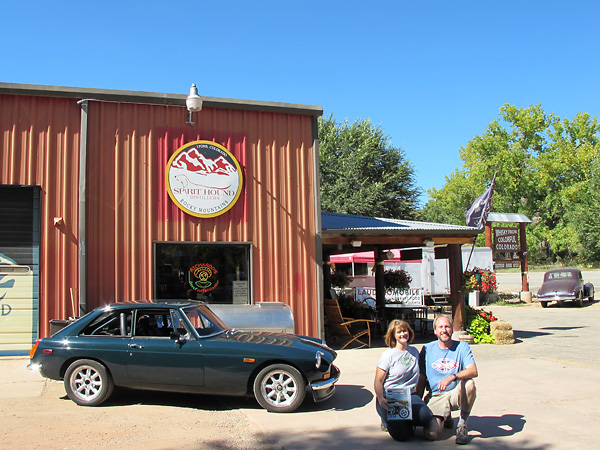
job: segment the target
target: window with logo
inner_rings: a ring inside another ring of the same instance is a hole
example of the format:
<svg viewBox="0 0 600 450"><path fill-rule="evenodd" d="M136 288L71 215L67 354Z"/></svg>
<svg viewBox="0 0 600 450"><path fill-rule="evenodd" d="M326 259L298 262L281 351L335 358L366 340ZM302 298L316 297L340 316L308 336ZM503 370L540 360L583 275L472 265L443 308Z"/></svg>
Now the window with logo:
<svg viewBox="0 0 600 450"><path fill-rule="evenodd" d="M155 298L160 299L194 299L216 304L250 304L250 263L251 243L237 243L157 242L155 246Z"/></svg>

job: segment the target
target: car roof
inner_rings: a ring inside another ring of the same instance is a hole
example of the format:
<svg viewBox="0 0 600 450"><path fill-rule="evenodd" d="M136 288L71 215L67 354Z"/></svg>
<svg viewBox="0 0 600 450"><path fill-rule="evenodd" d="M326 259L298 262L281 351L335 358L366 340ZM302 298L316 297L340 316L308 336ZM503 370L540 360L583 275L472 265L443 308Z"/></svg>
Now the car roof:
<svg viewBox="0 0 600 450"><path fill-rule="evenodd" d="M96 308L97 309L107 309L107 308L115 310L124 309L145 309L150 307L152 308L163 309L178 308L190 306L204 305L205 303L200 301L180 300L158 300L151 302L143 302L139 303L135 302L124 302L112 303Z"/></svg>
<svg viewBox="0 0 600 450"><path fill-rule="evenodd" d="M561 269L555 269L549 270L545 273L550 273L567 272L578 273L579 271L579 269L569 268L565 268Z"/></svg>

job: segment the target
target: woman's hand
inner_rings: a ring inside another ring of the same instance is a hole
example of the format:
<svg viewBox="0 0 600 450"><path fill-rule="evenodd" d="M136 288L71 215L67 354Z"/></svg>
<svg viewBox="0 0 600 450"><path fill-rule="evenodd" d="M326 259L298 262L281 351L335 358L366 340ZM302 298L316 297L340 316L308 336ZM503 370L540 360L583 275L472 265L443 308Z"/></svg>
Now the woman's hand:
<svg viewBox="0 0 600 450"><path fill-rule="evenodd" d="M374 388L377 400L380 406L386 410L388 410L388 403L385 396L383 385L387 372L377 366L374 383Z"/></svg>
<svg viewBox="0 0 600 450"><path fill-rule="evenodd" d="M389 408L388 402L387 401L385 397L381 397L383 398L379 398L376 400L380 403L379 404L383 409L388 410Z"/></svg>

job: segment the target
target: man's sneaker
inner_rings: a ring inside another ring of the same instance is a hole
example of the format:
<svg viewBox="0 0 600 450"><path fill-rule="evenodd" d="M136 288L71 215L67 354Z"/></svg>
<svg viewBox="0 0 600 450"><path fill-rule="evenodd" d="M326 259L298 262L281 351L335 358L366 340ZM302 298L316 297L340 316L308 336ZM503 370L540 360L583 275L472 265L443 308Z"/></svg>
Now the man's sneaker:
<svg viewBox="0 0 600 450"><path fill-rule="evenodd" d="M449 429L453 428L454 424L454 420L453 420L452 416L447 416L449 417L446 417L443 423L443 425L445 429Z"/></svg>
<svg viewBox="0 0 600 450"><path fill-rule="evenodd" d="M457 428L456 441L455 439L456 444L458 444L463 445L468 443L469 441L468 434L468 430L466 426L467 425L459 425Z"/></svg>

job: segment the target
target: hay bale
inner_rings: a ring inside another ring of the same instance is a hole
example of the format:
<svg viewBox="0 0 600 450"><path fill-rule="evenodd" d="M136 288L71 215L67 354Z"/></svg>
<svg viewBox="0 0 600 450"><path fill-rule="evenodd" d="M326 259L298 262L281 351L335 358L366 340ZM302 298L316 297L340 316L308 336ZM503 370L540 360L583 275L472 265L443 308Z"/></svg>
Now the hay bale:
<svg viewBox="0 0 600 450"><path fill-rule="evenodd" d="M492 333L496 330L512 330L512 325L509 323L504 321L498 320L497 320L490 323L490 329Z"/></svg>
<svg viewBox="0 0 600 450"><path fill-rule="evenodd" d="M499 345L514 344L515 340L514 337L514 333L512 329L509 330L497 329L491 332L495 340L495 343Z"/></svg>

